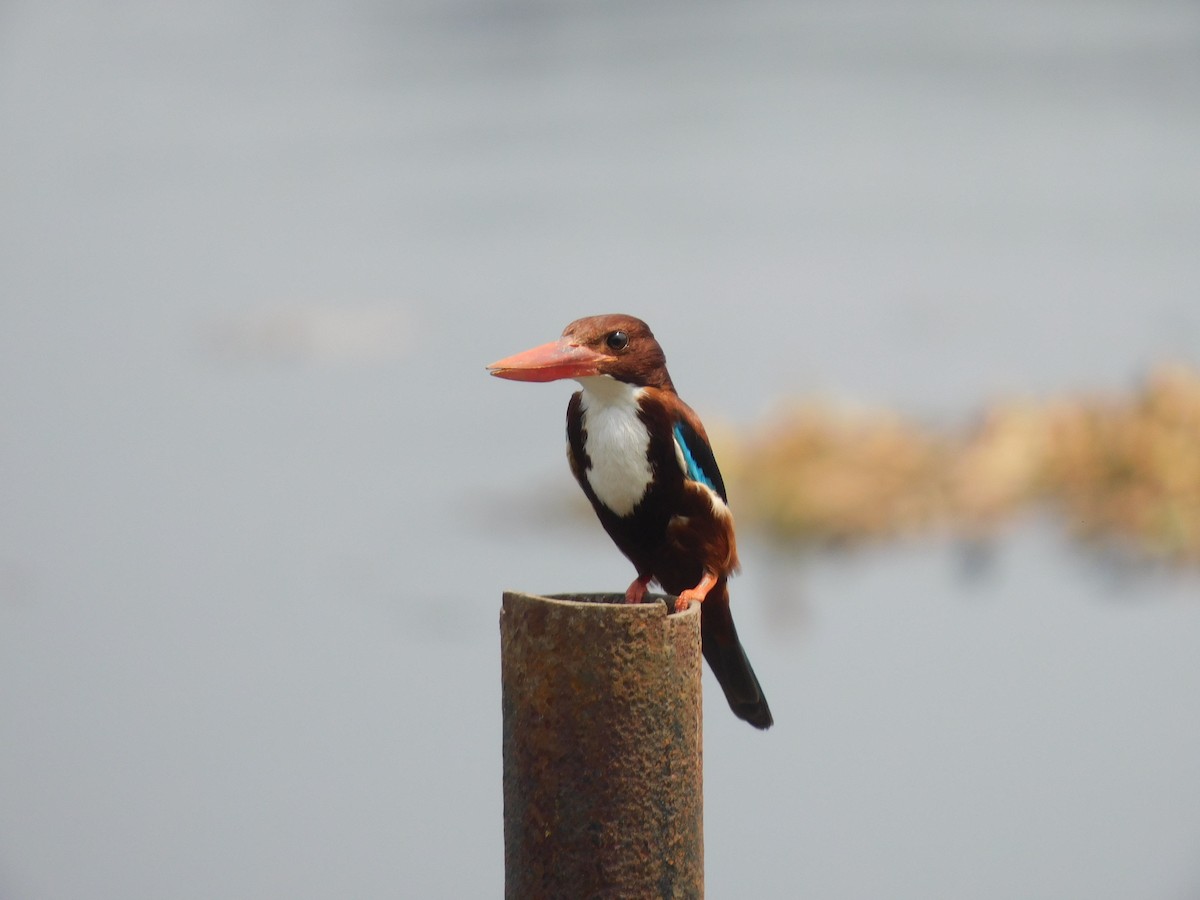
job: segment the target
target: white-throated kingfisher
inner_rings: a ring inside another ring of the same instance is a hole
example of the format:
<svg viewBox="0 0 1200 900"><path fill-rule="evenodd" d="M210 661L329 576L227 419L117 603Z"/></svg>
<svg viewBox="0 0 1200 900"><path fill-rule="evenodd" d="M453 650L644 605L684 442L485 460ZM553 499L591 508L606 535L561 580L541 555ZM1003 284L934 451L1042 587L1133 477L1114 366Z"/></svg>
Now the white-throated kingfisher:
<svg viewBox="0 0 1200 900"><path fill-rule="evenodd" d="M633 564L638 575L624 594L628 603L641 602L652 580L677 598L676 611L683 611L692 600L701 601L702 652L736 715L763 730L774 723L761 687L740 643L730 611L727 579L739 569L734 530L723 481L700 419L674 390L662 349L645 323L629 315L604 315L580 319L567 326L559 340L498 361L487 367L493 376L534 383L574 378L583 388L572 396L567 411L568 456L571 469L608 534Z"/></svg>

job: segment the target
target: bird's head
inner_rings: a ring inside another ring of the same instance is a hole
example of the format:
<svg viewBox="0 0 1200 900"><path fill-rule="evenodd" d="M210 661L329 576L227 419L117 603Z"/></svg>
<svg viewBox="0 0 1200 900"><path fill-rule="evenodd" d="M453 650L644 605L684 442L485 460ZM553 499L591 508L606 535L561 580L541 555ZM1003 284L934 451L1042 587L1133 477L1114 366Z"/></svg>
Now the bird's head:
<svg viewBox="0 0 1200 900"><path fill-rule="evenodd" d="M646 323L631 315L611 314L578 319L567 326L559 340L533 348L488 365L491 375L511 380L537 382L605 376L637 386L671 387L663 352Z"/></svg>

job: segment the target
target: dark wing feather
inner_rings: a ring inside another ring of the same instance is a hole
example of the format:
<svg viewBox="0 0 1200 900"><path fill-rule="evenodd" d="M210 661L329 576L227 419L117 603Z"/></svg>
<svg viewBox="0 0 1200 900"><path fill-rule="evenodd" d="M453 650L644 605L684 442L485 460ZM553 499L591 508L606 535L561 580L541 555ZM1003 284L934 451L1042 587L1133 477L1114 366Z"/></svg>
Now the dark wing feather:
<svg viewBox="0 0 1200 900"><path fill-rule="evenodd" d="M682 449L687 477L692 480L706 484L727 502L725 485L710 445L701 427L697 427L686 417L681 416L676 421L674 428L674 438Z"/></svg>
<svg viewBox="0 0 1200 900"><path fill-rule="evenodd" d="M584 471L590 464L584 446L584 439L582 421L582 392L575 392L569 401L566 418L567 442L567 456L572 473L586 493L588 489Z"/></svg>

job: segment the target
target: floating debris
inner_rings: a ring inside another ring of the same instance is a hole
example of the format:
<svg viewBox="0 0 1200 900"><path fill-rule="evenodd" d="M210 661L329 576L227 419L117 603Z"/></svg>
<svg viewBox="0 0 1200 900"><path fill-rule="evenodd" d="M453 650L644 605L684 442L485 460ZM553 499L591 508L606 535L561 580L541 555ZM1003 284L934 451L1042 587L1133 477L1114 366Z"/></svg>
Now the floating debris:
<svg viewBox="0 0 1200 900"><path fill-rule="evenodd" d="M992 405L966 433L945 433L887 413L851 413L816 404L793 408L739 444L723 434L719 451L740 518L761 526L783 540L800 543L837 544L884 538L935 528L975 536L988 533L1013 516L1036 506L1057 512L1072 534L1087 540L1126 547L1139 557L1200 564L1200 374L1179 365L1156 369L1137 392L1128 397L1094 396Z"/></svg>
<svg viewBox="0 0 1200 900"><path fill-rule="evenodd" d="M740 519L752 518L787 539L817 542L845 542L904 533L929 524L941 515L940 474L946 463L947 448L942 440L891 414L848 413L820 405L794 408L740 448L721 441L719 456L729 479L734 482L735 506Z"/></svg>

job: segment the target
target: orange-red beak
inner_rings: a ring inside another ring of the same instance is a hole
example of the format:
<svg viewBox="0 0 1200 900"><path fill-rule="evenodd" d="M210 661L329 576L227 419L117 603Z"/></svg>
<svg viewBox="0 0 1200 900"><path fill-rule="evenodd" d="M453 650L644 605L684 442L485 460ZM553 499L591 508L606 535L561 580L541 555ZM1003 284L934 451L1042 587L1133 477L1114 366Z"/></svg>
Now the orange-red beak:
<svg viewBox="0 0 1200 900"><path fill-rule="evenodd" d="M561 340L542 345L495 362L487 367L492 375L511 380L531 382L546 382L562 379L601 375L599 366L607 357L586 347Z"/></svg>

